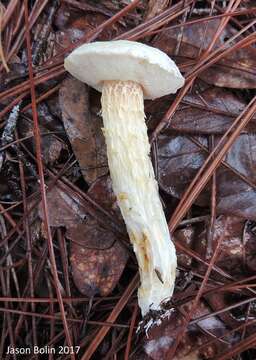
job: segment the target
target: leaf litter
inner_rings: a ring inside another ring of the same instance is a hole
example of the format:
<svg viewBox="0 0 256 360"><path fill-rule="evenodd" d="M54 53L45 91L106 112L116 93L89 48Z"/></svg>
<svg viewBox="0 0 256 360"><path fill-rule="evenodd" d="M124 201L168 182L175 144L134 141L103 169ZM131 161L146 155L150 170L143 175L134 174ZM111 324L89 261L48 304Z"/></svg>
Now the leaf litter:
<svg viewBox="0 0 256 360"><path fill-rule="evenodd" d="M220 24L220 20L213 20L205 24L193 24L186 26L182 29L181 34L175 29L166 29L154 40L153 45L163 50L169 55L177 60L181 65L185 66L194 61L202 50L208 47L217 29ZM219 87L253 89L256 87L256 75L255 71L256 65L256 49L252 46L241 49L233 53L227 58L225 58L200 75L199 77L208 83ZM233 26L227 25L215 45L215 49L224 44L227 40L237 32Z"/></svg>
<svg viewBox="0 0 256 360"><path fill-rule="evenodd" d="M50 225L54 227L64 227L66 230L66 237L70 242L70 261L74 283L81 293L89 297L92 297L98 294L105 296L109 295L118 282L127 261L128 255L127 251L120 242L119 237L113 230L105 227L96 217L91 214L81 205L81 201L78 196L69 193L56 186L49 192L47 197L50 220ZM116 200L112 192L110 179L107 177L98 179L88 190L88 195L93 199L97 200L98 205L104 205L104 209L111 212L121 220L121 216L117 207ZM43 219L42 209L39 216Z"/></svg>
<svg viewBox="0 0 256 360"><path fill-rule="evenodd" d="M59 92L63 123L74 153L78 161L83 175L87 183L91 184L98 178L108 172L106 150L103 133L102 132L102 121L100 117L94 116L89 109L89 91L86 85L73 78L70 77L65 79Z"/></svg>
<svg viewBox="0 0 256 360"><path fill-rule="evenodd" d="M256 220L256 210L255 206L256 196L256 191L255 187L253 188L234 172L233 169L247 178L251 180L253 184L256 184L255 174L254 169L255 165L255 153L256 139L255 135L250 133L241 135L227 154L225 161L230 167L220 166L217 172L218 195L216 207L218 214L232 214L243 217L246 219ZM197 144L188 137L167 132L159 136L158 145L158 160L159 182L162 189L172 196L180 198L187 186L193 179L198 170L201 168L208 154L197 143L208 149L208 142L206 137L202 137L195 136ZM209 202L210 187L209 184L198 198L195 203L201 206L207 206ZM219 138L216 137L216 143Z"/></svg>
<svg viewBox="0 0 256 360"><path fill-rule="evenodd" d="M0 129L2 138L13 110L22 101L18 117L10 141L1 143L1 158L3 162L0 178L1 244L8 244L11 262L5 246L1 251L0 279L1 283L1 357L6 346L61 344L65 342L81 346L78 359L93 353L95 358L168 359L175 348L173 359L224 359L235 358L255 360L255 344L251 339L255 334L255 256L256 252L255 161L256 157L255 130L255 114L229 150L200 195L195 197L193 205L187 208L185 194L186 190L223 134L227 131L253 98L256 81L255 67L255 42L236 49L199 73L183 96L169 96L145 103L149 132L157 135L153 148L156 171L167 220L171 217L181 200L186 213L173 235L178 255L178 273L175 293L169 304L170 318L149 329L148 335L134 332L141 318L135 311L136 299L133 295L137 284L137 267L128 242L124 225L111 188L100 114L99 94L65 74L62 67L63 57L83 40L109 40L119 37L136 39L161 49L174 59L188 78L209 48L211 54L225 44L231 50L239 40L255 38L255 7L252 1L237 1L193 2L153 0L136 2L105 0L100 2L67 0L60 2L45 2L39 8L36 1L30 3L33 68L36 79L37 110L40 126L49 222L56 261L56 270L48 259L48 235L46 230L37 171L36 148L33 141L33 114L29 93L31 85L28 81L28 65L31 60L27 55L24 39L24 3L12 0L4 1L1 7L7 16L3 18L4 29L1 33L0 111L1 117ZM218 245L220 250L213 264L211 257ZM195 300L197 305L192 317L188 318ZM164 120L164 126L160 134L156 128ZM170 106L177 106L176 111L170 113ZM234 41L227 42L233 36L238 36ZM4 60L10 70L6 73ZM69 327L63 322L66 317ZM30 234L26 226L28 221Z"/></svg>

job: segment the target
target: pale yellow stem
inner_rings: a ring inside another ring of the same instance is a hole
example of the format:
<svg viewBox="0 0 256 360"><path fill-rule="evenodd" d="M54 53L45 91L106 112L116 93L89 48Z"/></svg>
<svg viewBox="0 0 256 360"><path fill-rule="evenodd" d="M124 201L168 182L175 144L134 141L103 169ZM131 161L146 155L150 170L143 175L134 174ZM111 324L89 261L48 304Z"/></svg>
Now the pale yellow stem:
<svg viewBox="0 0 256 360"><path fill-rule="evenodd" d="M143 91L140 85L131 81L108 81L103 84L102 95L102 111L109 167L113 185L113 189L118 201L138 262L140 273L141 285L138 292L138 300L143 316L151 309L156 310L161 309L161 303L169 299L173 293L176 269L176 255L174 246L171 241L169 232L158 191L158 185L155 179L152 164L149 156L150 148L145 121Z"/></svg>

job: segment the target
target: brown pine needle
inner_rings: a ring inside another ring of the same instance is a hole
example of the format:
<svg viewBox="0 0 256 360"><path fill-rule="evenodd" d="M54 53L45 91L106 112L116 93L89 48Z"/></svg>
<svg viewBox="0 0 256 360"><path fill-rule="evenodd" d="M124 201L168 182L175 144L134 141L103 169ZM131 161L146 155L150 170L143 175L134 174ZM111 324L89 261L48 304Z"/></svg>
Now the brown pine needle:
<svg viewBox="0 0 256 360"><path fill-rule="evenodd" d="M2 4L0 4L0 60L2 63L7 73L8 72L10 71L7 63L5 59L2 43L2 21L4 13L4 10Z"/></svg>

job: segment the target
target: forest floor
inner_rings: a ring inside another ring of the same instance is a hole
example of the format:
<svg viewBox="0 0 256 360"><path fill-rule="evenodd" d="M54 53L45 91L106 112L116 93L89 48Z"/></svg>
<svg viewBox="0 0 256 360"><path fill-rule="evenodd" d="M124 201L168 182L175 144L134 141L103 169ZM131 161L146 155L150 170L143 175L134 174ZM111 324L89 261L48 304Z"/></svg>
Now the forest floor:
<svg viewBox="0 0 256 360"><path fill-rule="evenodd" d="M55 0L1 0L0 8L0 359L123 359L128 360L215 359L256 360L256 181L256 5L254 0L148 0L103 0L99 1ZM151 155L168 224L178 254L178 268L174 295L166 305L167 314L161 323L145 329L137 302L137 289L139 285L138 265L111 187L100 110L100 94L72 77L63 68L64 58L82 43L116 39L139 41L162 50L176 62L185 79L185 84L176 94L145 102L146 119L152 147Z"/></svg>

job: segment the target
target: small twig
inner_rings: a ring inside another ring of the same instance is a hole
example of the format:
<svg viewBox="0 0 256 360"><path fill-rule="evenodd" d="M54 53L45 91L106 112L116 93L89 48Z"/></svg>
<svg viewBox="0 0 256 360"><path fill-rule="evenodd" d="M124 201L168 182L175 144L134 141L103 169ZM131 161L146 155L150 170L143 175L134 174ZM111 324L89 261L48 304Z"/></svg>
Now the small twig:
<svg viewBox="0 0 256 360"><path fill-rule="evenodd" d="M216 200L217 192L216 175L216 171L215 171L212 176L211 181L211 211L210 222L207 227L207 240L206 255L206 259L210 259L212 255L213 247L214 230L216 218ZM214 136L213 134L210 138L210 142L209 151L212 151L214 147Z"/></svg>

